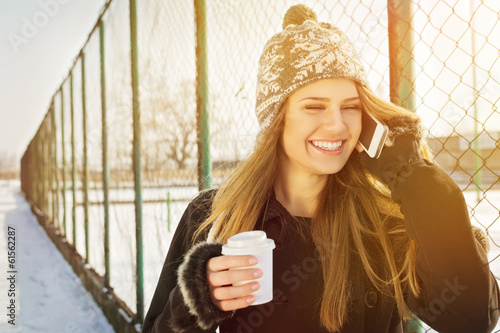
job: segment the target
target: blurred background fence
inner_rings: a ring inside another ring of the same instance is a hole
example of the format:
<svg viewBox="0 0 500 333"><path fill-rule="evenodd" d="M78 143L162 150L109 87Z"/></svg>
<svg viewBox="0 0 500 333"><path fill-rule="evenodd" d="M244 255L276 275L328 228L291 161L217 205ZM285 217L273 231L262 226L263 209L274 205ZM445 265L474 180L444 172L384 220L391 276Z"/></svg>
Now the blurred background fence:
<svg viewBox="0 0 500 333"><path fill-rule="evenodd" d="M174 230L184 209L200 188L218 185L251 150L258 128L254 114L255 88L258 58L266 41L280 29L285 10L298 1L228 0L174 0L164 1L110 0L105 6L94 28L65 79L53 96L46 115L21 160L22 190L96 272L104 277L105 283L125 302L127 309L140 324L152 296ZM487 231L493 246L490 255L492 271L500 277L500 228L500 140L500 115L497 107L500 94L500 3L496 0L422 0L322 1L302 0L317 12L320 21L329 21L345 31L362 57L371 87L381 97L402 104L418 113L428 129L428 139L439 164L450 173L464 191L473 223Z"/></svg>

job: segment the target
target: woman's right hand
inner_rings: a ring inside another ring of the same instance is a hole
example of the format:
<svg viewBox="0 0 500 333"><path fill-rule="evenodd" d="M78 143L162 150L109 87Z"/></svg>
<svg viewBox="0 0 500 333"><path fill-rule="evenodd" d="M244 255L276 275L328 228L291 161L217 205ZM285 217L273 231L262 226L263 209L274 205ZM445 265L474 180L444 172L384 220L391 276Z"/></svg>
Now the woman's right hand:
<svg viewBox="0 0 500 333"><path fill-rule="evenodd" d="M255 268L251 268L232 270L228 269L235 268L252 266L257 264L257 257L249 255L222 255L210 259L207 264L207 279L209 286L212 301L217 307L223 311L230 311L248 307L255 301L255 297L251 294L260 288L260 284L255 280L240 286L233 286L233 283L250 280L254 280L261 277L263 273L260 269Z"/></svg>

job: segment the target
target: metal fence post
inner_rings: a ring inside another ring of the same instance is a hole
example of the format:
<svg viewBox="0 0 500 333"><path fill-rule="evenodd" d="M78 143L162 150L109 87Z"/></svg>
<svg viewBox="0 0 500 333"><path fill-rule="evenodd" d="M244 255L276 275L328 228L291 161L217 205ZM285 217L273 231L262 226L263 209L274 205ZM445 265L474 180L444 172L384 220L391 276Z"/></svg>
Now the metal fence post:
<svg viewBox="0 0 500 333"><path fill-rule="evenodd" d="M49 179L49 171L48 173L49 168L50 154L47 143L49 138L50 134L47 127L48 121L48 116L47 113L43 122L43 155L44 153L43 160L43 199L44 197L43 207L44 215L48 217L49 215L49 199L48 195L49 191L48 189Z"/></svg>
<svg viewBox="0 0 500 333"><path fill-rule="evenodd" d="M87 121L86 98L86 93L85 70L85 54L82 50L81 55L81 76L82 92L81 90L82 98L82 112L83 134L83 194L84 216L85 245L85 257L87 262L89 262L89 223L88 212L89 208L88 195L88 158L87 154L88 150L87 143Z"/></svg>
<svg viewBox="0 0 500 333"><path fill-rule="evenodd" d="M477 68L476 64L475 59L477 55L476 49L476 45L474 25L475 4L475 0L470 0L470 11L471 17L470 21L471 39L471 51L473 59L472 64L472 76L474 95L474 126L474 163L475 173L474 177L476 186L476 198L478 203L481 200L482 174L481 168L483 163L481 156L481 151L479 135L478 122L478 102L479 92L477 89Z"/></svg>
<svg viewBox="0 0 500 333"><path fill-rule="evenodd" d="M51 107L51 134L52 132L51 141L52 156L51 161L52 165L51 170L51 186L52 206L53 214L52 218L55 226L59 228L58 207L58 191L57 168L57 134L56 130L55 117L56 117L54 100L52 100Z"/></svg>
<svg viewBox="0 0 500 333"><path fill-rule="evenodd" d="M401 104L410 110L415 111L416 106L415 95L414 72L413 39L412 16L412 1L402 0L388 0L388 25L389 47L390 75L390 95L391 101L397 104ZM407 325L407 327L411 333L419 333L423 332L423 327L418 317L412 316Z"/></svg>
<svg viewBox="0 0 500 333"><path fill-rule="evenodd" d="M207 50L206 21L206 5L205 0L195 0L194 5L195 9L196 29L196 67L197 73L196 86L197 108L197 132L198 136L197 140L198 146L198 181L200 190L211 187L211 175L212 167L210 151L209 115L208 110L209 106L208 75Z"/></svg>
<svg viewBox="0 0 500 333"><path fill-rule="evenodd" d="M50 168L51 164L50 163L51 159L50 142L50 135L51 137L50 128L50 109L45 116L44 125L44 153L45 151L44 162L44 211L45 215L50 218L51 210L49 205L50 201Z"/></svg>
<svg viewBox="0 0 500 333"><path fill-rule="evenodd" d="M141 164L140 108L139 89L139 72L137 30L137 5L136 0L130 0L130 27L131 49L131 65L132 87L133 123L133 165L134 173L136 225L136 273L137 283L136 288L137 300L136 298L137 305L136 318L137 322L142 323L144 315L144 298L143 263L143 252L142 229L142 208L141 185L141 173L142 175Z"/></svg>
<svg viewBox="0 0 500 333"><path fill-rule="evenodd" d="M110 287L110 250L109 243L110 239L109 234L109 172L107 152L108 141L107 136L106 89L105 55L105 24L101 17L99 28L100 48L100 72L101 94L101 106L102 154L102 166L104 209L104 250L105 270L105 274L104 278L106 287Z"/></svg>
<svg viewBox="0 0 500 333"><path fill-rule="evenodd" d="M394 103L401 104L410 110L414 111L416 106L415 101L414 67L413 44L412 13L412 1L402 0L388 0L388 24L389 46L390 76L390 98Z"/></svg>
<svg viewBox="0 0 500 333"><path fill-rule="evenodd" d="M62 217L64 237L67 238L67 233L66 210L66 184L65 180L66 176L66 169L65 146L65 138L64 131L65 127L64 120L64 90L61 84L60 92L61 96L61 140L62 162L62 195L63 203L62 201L63 207L63 219Z"/></svg>
<svg viewBox="0 0 500 333"><path fill-rule="evenodd" d="M33 175L34 179L33 180L34 185L33 190L33 195L32 199L34 203L38 206L38 186L39 188L38 181L38 169L35 170L37 171L33 172ZM34 159L33 157L34 163L34 165L37 165L39 161L38 158L38 153L39 149L38 144L37 137L36 134L33 140L33 146L34 153L33 151Z"/></svg>
<svg viewBox="0 0 500 333"><path fill-rule="evenodd" d="M41 168L39 167L37 168L36 185L37 183L36 197L36 205L38 209L40 209L41 197L42 190L41 189ZM35 140L37 149L36 160L36 164L38 167L42 161L41 154L41 152L40 132L40 128L39 128L36 135Z"/></svg>
<svg viewBox="0 0 500 333"><path fill-rule="evenodd" d="M39 132L38 139L40 147L40 163L38 164L39 168L40 195L39 205L38 207L45 216L45 161L45 148L44 141L45 137L44 128L44 119L41 124Z"/></svg>
<svg viewBox="0 0 500 333"><path fill-rule="evenodd" d="M74 247L76 248L76 174L75 151L75 136L74 107L74 103L73 80L73 73L70 73L70 98L71 120L71 148L72 182L72 233L73 237L72 242Z"/></svg>
<svg viewBox="0 0 500 333"><path fill-rule="evenodd" d="M38 199L37 208L41 211L43 211L43 157L43 141L41 140L42 134L42 126L40 125L38 132L37 138L38 148L39 146L38 155L38 164L37 162L38 168Z"/></svg>
<svg viewBox="0 0 500 333"><path fill-rule="evenodd" d="M30 147L30 154L27 166L26 165L27 170L27 174L29 177L29 183L28 187L30 192L29 193L29 198L34 202L35 202L34 198L35 196L36 184L35 182L36 180L35 176L31 170L30 165L32 165L36 163L35 156L35 136L31 141L29 145Z"/></svg>

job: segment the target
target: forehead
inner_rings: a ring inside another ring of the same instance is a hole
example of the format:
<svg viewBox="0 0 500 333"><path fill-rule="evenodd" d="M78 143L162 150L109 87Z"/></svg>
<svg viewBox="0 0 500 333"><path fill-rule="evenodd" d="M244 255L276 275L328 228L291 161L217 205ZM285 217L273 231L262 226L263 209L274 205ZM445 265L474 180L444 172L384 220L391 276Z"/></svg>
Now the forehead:
<svg viewBox="0 0 500 333"><path fill-rule="evenodd" d="M290 102L297 102L302 99L312 97L334 99L344 99L360 96L353 80L341 78L334 78L332 79L322 79L309 84L294 92L290 97Z"/></svg>

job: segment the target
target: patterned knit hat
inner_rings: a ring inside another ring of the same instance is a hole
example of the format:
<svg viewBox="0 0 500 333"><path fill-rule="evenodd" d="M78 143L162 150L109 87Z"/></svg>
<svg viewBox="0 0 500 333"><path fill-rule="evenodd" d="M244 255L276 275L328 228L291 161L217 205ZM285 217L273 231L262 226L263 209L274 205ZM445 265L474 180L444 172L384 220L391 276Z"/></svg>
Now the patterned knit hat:
<svg viewBox="0 0 500 333"><path fill-rule="evenodd" d="M359 57L347 37L342 31L328 23L318 23L316 15L310 8L304 5L296 5L289 8L284 17L283 28L284 30L274 35L266 44L260 59L257 87L256 113L262 133L272 122L286 98L302 87L317 80L329 78L348 78L368 86L365 73Z"/></svg>

